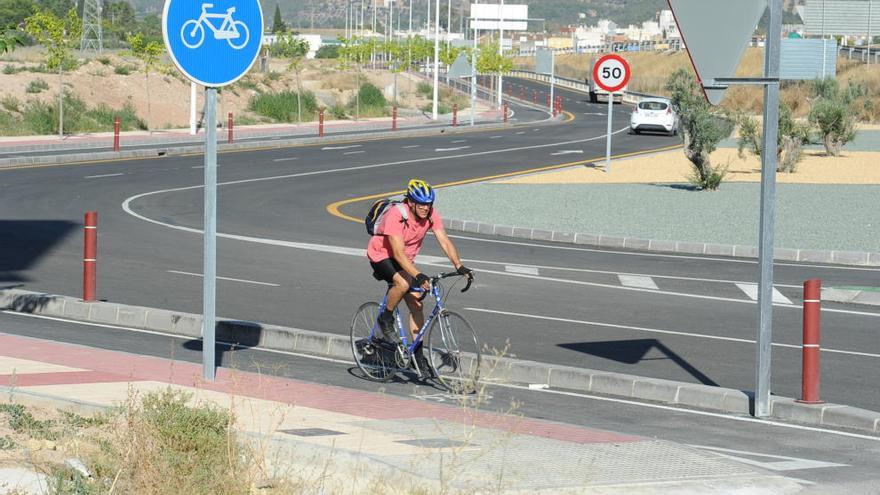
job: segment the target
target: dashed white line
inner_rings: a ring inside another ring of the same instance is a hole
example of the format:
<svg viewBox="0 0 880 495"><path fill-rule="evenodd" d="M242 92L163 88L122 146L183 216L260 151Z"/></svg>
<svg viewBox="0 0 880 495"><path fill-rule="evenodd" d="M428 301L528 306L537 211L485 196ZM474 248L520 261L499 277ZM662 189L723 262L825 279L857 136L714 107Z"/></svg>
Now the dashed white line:
<svg viewBox="0 0 880 495"><path fill-rule="evenodd" d="M216 278L220 280L224 280L259 285L275 287L280 287L280 285L278 284L262 282L250 280L233 278L217 276ZM191 276L196 277L203 277L203 274L182 271L172 270L167 270L168 273Z"/></svg>
<svg viewBox="0 0 880 495"><path fill-rule="evenodd" d="M525 131L518 131L520 132L516 132L515 134L520 135L525 134Z"/></svg>
<svg viewBox="0 0 880 495"><path fill-rule="evenodd" d="M757 284L739 283L734 284L745 293L751 300L758 300L758 288ZM774 287L772 295L772 300L774 303L793 304L790 300L782 294Z"/></svg>
<svg viewBox="0 0 880 495"><path fill-rule="evenodd" d="M463 139L461 140L455 140L451 141L451 144L457 144L467 142L467 140Z"/></svg>
<svg viewBox="0 0 880 495"><path fill-rule="evenodd" d="M436 147L435 152L441 152L456 151L470 148L470 146L460 146L462 147L444 148L437 148Z"/></svg>
<svg viewBox="0 0 880 495"><path fill-rule="evenodd" d="M628 287L636 287L654 290L658 290L658 287L651 277L626 275L619 274L618 278L621 284Z"/></svg>
<svg viewBox="0 0 880 495"><path fill-rule="evenodd" d="M362 150L360 151L355 151L345 152L342 154L346 155L357 154L364 153L366 152Z"/></svg>
<svg viewBox="0 0 880 495"><path fill-rule="evenodd" d="M416 144L418 145L413 145L403 146L402 149L407 149L419 147L420 145Z"/></svg>
<svg viewBox="0 0 880 495"><path fill-rule="evenodd" d="M529 266L507 265L504 267L506 272L513 273L517 273L533 275L539 275L539 271L537 268Z"/></svg>
<svg viewBox="0 0 880 495"><path fill-rule="evenodd" d="M321 149L322 151L329 150L342 150L346 149L357 148L363 146L358 144L358 145L336 146L332 146L322 147Z"/></svg>
<svg viewBox="0 0 880 495"><path fill-rule="evenodd" d="M109 177L121 176L125 174L123 173L115 173L111 174L103 174L99 175L85 176L84 179L102 178Z"/></svg>
<svg viewBox="0 0 880 495"><path fill-rule="evenodd" d="M496 139L501 138L504 136L500 136L500 135L498 136L490 136L489 139Z"/></svg>
<svg viewBox="0 0 880 495"><path fill-rule="evenodd" d="M297 160L300 158L298 157L288 157L284 158L281 158L272 160L275 162L281 162L288 161Z"/></svg>

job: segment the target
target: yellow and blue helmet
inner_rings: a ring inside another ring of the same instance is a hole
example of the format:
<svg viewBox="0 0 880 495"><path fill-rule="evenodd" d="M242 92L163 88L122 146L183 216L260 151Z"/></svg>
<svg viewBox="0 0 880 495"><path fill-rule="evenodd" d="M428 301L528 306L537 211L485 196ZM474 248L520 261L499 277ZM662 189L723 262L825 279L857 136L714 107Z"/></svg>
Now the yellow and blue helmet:
<svg viewBox="0 0 880 495"><path fill-rule="evenodd" d="M407 198L417 203L424 204L430 204L434 202L435 198L435 193L433 188L426 182L420 179L411 179L408 183L406 195Z"/></svg>

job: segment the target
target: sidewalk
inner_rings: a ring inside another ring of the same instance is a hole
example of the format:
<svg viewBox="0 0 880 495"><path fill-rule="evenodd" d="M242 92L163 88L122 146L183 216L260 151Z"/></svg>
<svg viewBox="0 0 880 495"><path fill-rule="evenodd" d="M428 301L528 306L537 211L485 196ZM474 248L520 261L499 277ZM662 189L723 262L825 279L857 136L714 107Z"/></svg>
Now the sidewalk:
<svg viewBox="0 0 880 495"><path fill-rule="evenodd" d="M0 380L4 393L3 401L56 407L103 408L124 403L133 391L141 393L172 387L192 393L196 402L208 402L234 412L241 435L267 448L271 478L291 473L303 478L321 476L322 493L374 493L378 481L395 493L458 491L502 493L673 493L793 493L801 489L794 481L675 443L519 417L482 412L471 406L455 407L221 368L214 383L203 382L200 365L0 334ZM31 469L22 453L16 467ZM0 483L13 481L10 468Z"/></svg>

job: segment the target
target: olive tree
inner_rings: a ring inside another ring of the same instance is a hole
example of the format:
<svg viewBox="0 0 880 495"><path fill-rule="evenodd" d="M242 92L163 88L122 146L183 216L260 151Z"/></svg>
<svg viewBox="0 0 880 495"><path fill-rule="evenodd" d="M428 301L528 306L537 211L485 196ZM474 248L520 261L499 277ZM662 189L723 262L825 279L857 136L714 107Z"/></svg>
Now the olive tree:
<svg viewBox="0 0 880 495"><path fill-rule="evenodd" d="M57 69L59 76L59 137L63 139L63 71L65 63L75 62L71 54L75 46L79 42L82 29L82 23L74 9L70 9L65 17L60 17L48 10L40 10L25 19L25 32L47 48L47 65L49 69Z"/></svg>
<svg viewBox="0 0 880 495"><path fill-rule="evenodd" d="M713 112L691 72L686 69L678 69L667 79L666 88L671 94L671 104L680 117L681 131L684 142L684 155L692 163L693 171L690 181L701 190L717 190L727 172L727 166L712 165L710 156L717 148L718 143L731 133L731 124L721 116Z"/></svg>
<svg viewBox="0 0 880 495"><path fill-rule="evenodd" d="M780 103L779 109L777 143L776 147L778 172L795 173L802 156L802 146L809 142L810 129L808 124L796 121L793 117L790 108L785 103ZM759 158L762 154L762 132L761 127L755 119L749 116L743 116L738 119L740 127L740 135L738 143L738 152L741 157L744 150L748 150Z"/></svg>
<svg viewBox="0 0 880 495"><path fill-rule="evenodd" d="M809 121L817 127L828 156L840 156L843 146L855 139L856 134L855 115L853 104L865 92L863 87L852 83L846 90L842 90L836 80L832 78L813 81L813 91L816 96L809 115Z"/></svg>

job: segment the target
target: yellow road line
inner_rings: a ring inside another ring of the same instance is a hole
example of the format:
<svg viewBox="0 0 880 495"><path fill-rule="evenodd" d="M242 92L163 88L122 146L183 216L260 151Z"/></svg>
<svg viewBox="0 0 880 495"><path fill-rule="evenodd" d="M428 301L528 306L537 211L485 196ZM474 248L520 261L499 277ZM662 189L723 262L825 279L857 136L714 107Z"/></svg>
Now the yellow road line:
<svg viewBox="0 0 880 495"><path fill-rule="evenodd" d="M434 185L435 188L441 188L467 184L540 172L575 166L597 161L604 160L604 156L594 158L554 165L545 166L518 171L450 182ZM363 220L341 213L340 208L353 203L374 199L383 198L403 194L405 190L394 191L358 197L334 202L326 206L326 211L332 215L343 219L355 222L363 222ZM658 148L615 155L610 158L617 159L658 152L668 151L681 148L681 144Z"/></svg>

